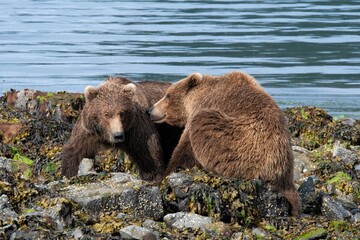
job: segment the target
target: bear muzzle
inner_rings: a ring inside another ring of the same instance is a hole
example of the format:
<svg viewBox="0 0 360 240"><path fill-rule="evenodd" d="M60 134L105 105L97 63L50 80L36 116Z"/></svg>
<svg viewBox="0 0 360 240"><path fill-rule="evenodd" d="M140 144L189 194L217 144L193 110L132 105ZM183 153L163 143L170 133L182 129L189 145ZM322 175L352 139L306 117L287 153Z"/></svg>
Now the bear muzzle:
<svg viewBox="0 0 360 240"><path fill-rule="evenodd" d="M115 132L114 134L113 132L112 139L114 143L116 143L123 142L125 139L124 133L122 132Z"/></svg>
<svg viewBox="0 0 360 240"><path fill-rule="evenodd" d="M161 120L164 120L166 116L167 115L161 114L161 115L156 113L156 111L154 111L154 107L151 107L151 108L147 110L147 114L149 115L151 121L159 123L164 122Z"/></svg>

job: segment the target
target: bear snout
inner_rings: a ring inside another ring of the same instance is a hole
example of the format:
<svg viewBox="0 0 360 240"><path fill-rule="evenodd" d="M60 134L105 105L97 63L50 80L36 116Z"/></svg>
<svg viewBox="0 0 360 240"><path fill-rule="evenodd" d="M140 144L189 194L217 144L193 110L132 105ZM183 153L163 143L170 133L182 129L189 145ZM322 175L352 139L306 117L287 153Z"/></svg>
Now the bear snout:
<svg viewBox="0 0 360 240"><path fill-rule="evenodd" d="M146 111L146 114L149 116L151 116L152 110L153 112L153 107L152 107L150 108Z"/></svg>
<svg viewBox="0 0 360 240"><path fill-rule="evenodd" d="M158 109L153 106L152 108L151 106L151 108L147 110L148 115L150 116L150 120L156 123L162 123L164 120L166 116L166 114L163 114L158 111Z"/></svg>
<svg viewBox="0 0 360 240"><path fill-rule="evenodd" d="M112 134L114 135L113 136L114 142L120 142L124 141L125 137L124 138L124 133L122 132L116 132Z"/></svg>

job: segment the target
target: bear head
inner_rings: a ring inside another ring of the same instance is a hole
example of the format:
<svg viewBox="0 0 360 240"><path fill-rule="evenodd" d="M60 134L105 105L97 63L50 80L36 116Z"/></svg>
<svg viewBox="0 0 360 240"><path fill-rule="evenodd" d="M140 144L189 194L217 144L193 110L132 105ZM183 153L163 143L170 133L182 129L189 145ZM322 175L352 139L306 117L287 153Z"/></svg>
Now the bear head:
<svg viewBox="0 0 360 240"><path fill-rule="evenodd" d="M187 120L194 108L192 105L191 101L194 95L194 89L200 85L203 80L204 76L199 73L193 73L187 77L177 82L168 88L164 97L157 102L149 111L150 116L151 120L157 123L162 123L164 122L170 125L180 127L185 127Z"/></svg>
<svg viewBox="0 0 360 240"><path fill-rule="evenodd" d="M107 142L112 144L124 142L126 138L126 133L133 125L134 114L136 106L136 101L134 101L137 86L128 79L116 77L114 78L110 78L98 87L94 87L90 86L86 87L84 93L86 101L81 118L83 128Z"/></svg>

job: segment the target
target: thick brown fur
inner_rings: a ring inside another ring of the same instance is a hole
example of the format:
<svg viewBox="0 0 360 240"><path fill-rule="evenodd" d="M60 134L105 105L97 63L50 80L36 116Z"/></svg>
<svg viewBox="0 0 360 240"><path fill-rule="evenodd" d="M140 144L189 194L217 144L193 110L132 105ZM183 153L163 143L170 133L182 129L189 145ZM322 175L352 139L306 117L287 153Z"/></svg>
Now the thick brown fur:
<svg viewBox="0 0 360 240"><path fill-rule="evenodd" d="M94 158L98 151L105 148L110 148L114 147L125 152L137 166L141 177L146 180L156 180L162 177L167 164L182 132L181 128L170 126L167 124L154 124L146 113L147 109L164 95L166 90L171 84L158 82L144 82L134 83L126 78L118 77L111 77L97 88L89 87L85 89L85 93L86 103L74 127L70 138L63 148L62 155L62 174L68 178L77 175L80 163L83 158ZM122 139L116 139L116 134L120 135Z"/></svg>
<svg viewBox="0 0 360 240"><path fill-rule="evenodd" d="M204 169L215 172L226 177L239 177L245 179L251 179L258 178L272 183L284 196L290 202L292 209L292 215L298 216L301 208L300 198L293 181L293 173L294 159L292 151L291 140L287 129L285 117L275 102L250 75L240 72L233 72L220 76L202 75L198 73L190 75L174 84L167 90L166 94L150 111L152 120L159 123L165 122L178 127L185 127L184 131L169 163L166 174L170 173L185 162L195 158Z"/></svg>

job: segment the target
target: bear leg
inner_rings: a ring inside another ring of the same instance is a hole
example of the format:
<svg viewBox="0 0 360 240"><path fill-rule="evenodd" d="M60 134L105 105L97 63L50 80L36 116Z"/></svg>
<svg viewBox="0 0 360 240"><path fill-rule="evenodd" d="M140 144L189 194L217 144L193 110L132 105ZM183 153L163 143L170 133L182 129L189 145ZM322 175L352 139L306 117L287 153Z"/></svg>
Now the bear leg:
<svg viewBox="0 0 360 240"><path fill-rule="evenodd" d="M293 179L293 176L290 174L285 174L284 178L279 178L274 184L280 193L287 199L291 206L291 215L295 217L299 217L301 212L301 199L298 191L295 186Z"/></svg>
<svg viewBox="0 0 360 240"><path fill-rule="evenodd" d="M196 165L200 166L197 162L193 153L190 142L187 128L186 128L181 136L178 144L174 150L165 172L165 176L166 176L175 171L177 167L181 166L186 168L190 168Z"/></svg>
<svg viewBox="0 0 360 240"><path fill-rule="evenodd" d="M80 163L83 158L94 158L101 144L96 140L97 138L91 135L85 130L81 127L79 121L75 126L73 130L70 138L67 143L63 147L62 151L61 156L62 175L70 178L77 175L79 168Z"/></svg>
<svg viewBox="0 0 360 240"><path fill-rule="evenodd" d="M139 173L142 179L148 181L156 181L162 177L164 173L165 168L165 164L163 160L163 152L158 131L147 115L141 113L136 116L137 126L132 128L127 134L127 139L126 145L127 147L125 151L132 160L138 167Z"/></svg>

